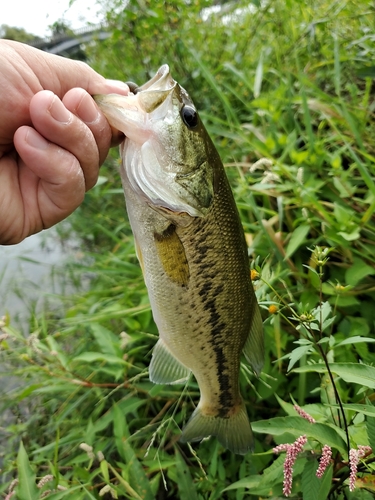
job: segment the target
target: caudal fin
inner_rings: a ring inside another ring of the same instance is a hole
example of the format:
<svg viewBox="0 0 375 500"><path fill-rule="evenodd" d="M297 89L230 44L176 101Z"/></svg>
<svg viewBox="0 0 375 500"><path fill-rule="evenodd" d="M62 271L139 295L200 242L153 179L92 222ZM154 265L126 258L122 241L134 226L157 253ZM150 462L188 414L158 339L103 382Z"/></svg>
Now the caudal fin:
<svg viewBox="0 0 375 500"><path fill-rule="evenodd" d="M242 403L241 407L235 415L226 418L204 415L199 406L196 409L183 430L180 439L181 442L190 442L199 441L208 436L216 436L219 442L226 448L234 453L243 455L254 449L254 441L251 427L244 404Z"/></svg>

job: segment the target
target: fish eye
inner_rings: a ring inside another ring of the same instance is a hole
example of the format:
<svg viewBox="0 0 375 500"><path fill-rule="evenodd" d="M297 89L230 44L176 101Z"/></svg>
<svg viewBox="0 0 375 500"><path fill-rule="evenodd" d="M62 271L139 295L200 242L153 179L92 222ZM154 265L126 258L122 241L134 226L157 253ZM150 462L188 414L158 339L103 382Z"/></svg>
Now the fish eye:
<svg viewBox="0 0 375 500"><path fill-rule="evenodd" d="M180 112L182 119L188 128L194 128L197 126L198 122L198 115L196 111L193 107L186 105L184 106L183 106Z"/></svg>

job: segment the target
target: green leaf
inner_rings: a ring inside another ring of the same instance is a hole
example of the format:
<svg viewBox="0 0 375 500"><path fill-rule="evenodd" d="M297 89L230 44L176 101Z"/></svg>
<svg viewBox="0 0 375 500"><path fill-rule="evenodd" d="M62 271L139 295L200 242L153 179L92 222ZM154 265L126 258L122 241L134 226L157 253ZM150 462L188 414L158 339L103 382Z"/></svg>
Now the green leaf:
<svg viewBox="0 0 375 500"><path fill-rule="evenodd" d="M352 232L348 233L349 232L339 231L337 234L341 236L347 241L353 241L360 238L360 232L358 228L354 228Z"/></svg>
<svg viewBox="0 0 375 500"><path fill-rule="evenodd" d="M109 462L108 466L115 477L116 477L120 484L130 496L128 497L135 500L143 500L143 499L131 486L117 471Z"/></svg>
<svg viewBox="0 0 375 500"><path fill-rule="evenodd" d="M92 494L88 489L83 486L83 491L85 492L85 496L84 499L87 500L96 500L96 497L92 495Z"/></svg>
<svg viewBox="0 0 375 500"><path fill-rule="evenodd" d="M335 317L329 318L323 322L323 323L321 327L322 332L327 331L328 327L330 327L333 322L335 321L336 317L337 316L333 316Z"/></svg>
<svg viewBox="0 0 375 500"><path fill-rule="evenodd" d="M112 407L109 411L105 412L102 416L95 421L93 427L93 432L97 433L103 430L113 423L116 418L116 416L120 415L122 416L116 425L119 425L129 413L135 413L139 407L145 403L145 401L134 397L129 398L125 398ZM123 431L120 430L119 429L119 437ZM117 408L116 415L114 408Z"/></svg>
<svg viewBox="0 0 375 500"><path fill-rule="evenodd" d="M277 417L265 420L253 422L252 427L254 432L258 433L276 435L281 435L287 433L297 437L304 434L309 438L315 439L322 444L327 444L332 447L337 449L343 453L346 453L345 436L343 430L335 426L330 426L329 424L319 423L312 424L303 418L298 416L299 417L286 416L288 417Z"/></svg>
<svg viewBox="0 0 375 500"><path fill-rule="evenodd" d="M359 300L354 296L343 295L339 295L335 297L330 299L331 302L335 304L335 307L343 307L358 306L361 304Z"/></svg>
<svg viewBox="0 0 375 500"><path fill-rule="evenodd" d="M108 182L108 178L104 176L99 175L97 179L97 181L95 185L95 187L98 187Z"/></svg>
<svg viewBox="0 0 375 500"><path fill-rule="evenodd" d="M310 226L305 224L301 224L303 225L298 226L293 232L286 248L285 257L286 258L288 258L293 255L293 254L298 248L300 246L305 242L305 239L310 230Z"/></svg>
<svg viewBox="0 0 375 500"><path fill-rule="evenodd" d="M373 417L367 416L366 421L366 427L368 438L369 443L374 453L375 451L375 417Z"/></svg>
<svg viewBox="0 0 375 500"><path fill-rule="evenodd" d="M118 337L112 333L112 332L101 325L96 323L90 324L90 328L101 351L105 354L111 356L118 357L122 354L114 347L119 343Z"/></svg>
<svg viewBox="0 0 375 500"><path fill-rule="evenodd" d="M55 355L60 362L64 368L68 369L68 362L65 354L61 351L61 347L51 335L46 336L46 343L47 343L50 350L50 351L54 351L56 353Z"/></svg>
<svg viewBox="0 0 375 500"><path fill-rule="evenodd" d="M107 482L105 483L109 483L110 479L109 477L108 464L106 460L102 460L100 463L100 469L104 479Z"/></svg>
<svg viewBox="0 0 375 500"><path fill-rule="evenodd" d="M259 492L259 488L266 487L268 493L276 482L282 483L283 479L283 467L285 459L285 454L283 454L278 457L274 461L269 467L264 470L262 475L253 475L241 479L232 484L223 490L224 491L241 488L249 488L253 493L256 487ZM266 496L270 496L266 493L265 491Z"/></svg>
<svg viewBox="0 0 375 500"><path fill-rule="evenodd" d="M283 452L269 467L264 470L262 474L248 476L234 483L223 490L224 491L242 488L246 488L250 489L252 495L259 495L262 497L275 498L279 498L279 494L276 493L278 488L281 490L283 479L283 470L285 459L285 455ZM295 477L303 471L305 463L305 459L297 459L293 468L293 476Z"/></svg>
<svg viewBox="0 0 375 500"><path fill-rule="evenodd" d="M52 493L48 495L48 500L60 500L64 498L66 498L69 500L89 500L89 498L94 498L94 497L86 495L85 491L82 491L83 488L81 484L80 484L76 486L71 486L68 490L62 491L58 493Z"/></svg>
<svg viewBox="0 0 375 500"><path fill-rule="evenodd" d="M86 352L73 358L71 362L85 362L89 363L96 362L106 362L110 364L118 364L125 365L127 364L122 358L115 356L104 354L100 352Z"/></svg>
<svg viewBox="0 0 375 500"><path fill-rule="evenodd" d="M354 404L344 404L342 405L345 410L357 412L366 415L375 417L375 406L368 405ZM340 407L337 405L333 405L338 408Z"/></svg>
<svg viewBox="0 0 375 500"><path fill-rule="evenodd" d="M336 344L335 347L336 347L349 344L362 343L370 343L375 342L375 338L356 336L352 336L354 337L350 337Z"/></svg>
<svg viewBox="0 0 375 500"><path fill-rule="evenodd" d="M176 458L176 466L178 483L179 499L182 500L198 500L198 496L196 490L195 484L194 483L188 466L177 449L175 454Z"/></svg>
<svg viewBox="0 0 375 500"><path fill-rule="evenodd" d="M367 67L363 67L358 69L356 73L359 78L375 78L375 66L369 66Z"/></svg>
<svg viewBox="0 0 375 500"><path fill-rule="evenodd" d="M334 205L334 214L337 221L341 226L346 227L350 223L351 219L353 216L353 210L347 207L335 202Z"/></svg>
<svg viewBox="0 0 375 500"><path fill-rule="evenodd" d="M289 356L289 364L287 370L288 372L292 369L296 362L300 360L302 356L313 351L314 350L312 346L311 345L306 345L298 347L291 352Z"/></svg>
<svg viewBox="0 0 375 500"><path fill-rule="evenodd" d="M121 456L126 464L129 477L129 483L131 486L143 500L154 500L154 496L150 487L149 481L141 464L138 459L129 439L130 435L126 420L121 410L118 405L114 405L114 432L117 448Z"/></svg>
<svg viewBox="0 0 375 500"><path fill-rule="evenodd" d="M340 377L346 382L359 384L373 389L375 388L375 367L368 365L356 363L333 363L329 365L331 371ZM308 365L296 368L292 372L299 373L315 372L318 373L326 373L327 369L324 364L318 363L320 364Z"/></svg>
<svg viewBox="0 0 375 500"><path fill-rule="evenodd" d="M36 500L39 496L39 491L36 485L36 475L32 469L26 452L21 440L17 460L17 468L19 483L17 486L17 500Z"/></svg>
<svg viewBox="0 0 375 500"><path fill-rule="evenodd" d="M325 322L332 310L332 308L329 302L327 301L326 301L321 304L321 306L316 307L313 311L313 315L317 321L321 322L319 321Z"/></svg>
<svg viewBox="0 0 375 500"><path fill-rule="evenodd" d="M332 466L329 466L326 470L322 478L317 478L316 473L318 466L318 462L315 460L307 460L302 475L302 486L303 500L326 500L331 487L332 476L333 472Z"/></svg>
<svg viewBox="0 0 375 500"><path fill-rule="evenodd" d="M242 488L247 488L252 489L259 486L259 484L262 478L260 475L253 475L248 477L240 479L224 489L223 491L225 491ZM282 471L283 457L279 457L278 461L281 461L281 467L278 468L278 474L282 473Z"/></svg>
<svg viewBox="0 0 375 500"><path fill-rule="evenodd" d="M263 52L261 52L260 56L256 70L254 82L254 88L253 90L254 98L258 98L260 94L262 84L263 74Z"/></svg>
<svg viewBox="0 0 375 500"><path fill-rule="evenodd" d="M362 259L356 258L353 263L353 265L348 268L345 274L345 278L346 284L354 286L367 276L375 274L375 268L366 264Z"/></svg>
<svg viewBox="0 0 375 500"><path fill-rule="evenodd" d="M283 480L283 468L286 456L284 452L271 464L272 465L263 471L259 485L260 488L269 487L270 484L274 485L279 483L281 484ZM294 476L302 472L304 465L305 460L302 458L299 460L297 460L293 468L294 472Z"/></svg>
<svg viewBox="0 0 375 500"><path fill-rule="evenodd" d="M217 477L218 465L218 458L219 442L215 439L215 444L211 452L210 463L208 471L208 474L213 478Z"/></svg>

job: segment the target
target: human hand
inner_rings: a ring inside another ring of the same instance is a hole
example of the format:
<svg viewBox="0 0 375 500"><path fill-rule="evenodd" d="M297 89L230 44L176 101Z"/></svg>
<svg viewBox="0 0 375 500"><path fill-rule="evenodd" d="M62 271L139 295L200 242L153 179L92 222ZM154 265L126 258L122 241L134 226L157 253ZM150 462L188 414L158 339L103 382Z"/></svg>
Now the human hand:
<svg viewBox="0 0 375 500"><path fill-rule="evenodd" d="M127 86L107 80L84 63L49 54L20 43L0 39L0 244L13 244L21 241L28 236L50 227L65 218L76 209L83 200L85 192L96 184L100 165L104 162L110 146L119 143L123 138L117 131L113 131L89 94L100 94L113 92L126 95L128 91Z"/></svg>

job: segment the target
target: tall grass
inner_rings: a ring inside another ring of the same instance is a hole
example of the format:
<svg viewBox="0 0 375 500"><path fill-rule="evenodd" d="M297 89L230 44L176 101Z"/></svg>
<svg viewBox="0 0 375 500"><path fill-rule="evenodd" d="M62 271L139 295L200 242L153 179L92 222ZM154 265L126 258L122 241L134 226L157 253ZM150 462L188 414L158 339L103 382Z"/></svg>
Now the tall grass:
<svg viewBox="0 0 375 500"><path fill-rule="evenodd" d="M116 3L106 3L114 36L90 49L92 64L109 76L143 82L163 62L169 62L173 73L193 97L225 163L241 215L253 268L254 283L263 314L267 350L264 370L259 380L243 364L240 382L256 438L255 453L240 457L228 453L213 438L194 446L178 444L178 435L200 393L194 379L184 386L157 386L148 381L147 367L157 335L126 216L114 154L102 171L102 183L89 192L84 204L71 218L72 229L81 237L88 265L72 264L65 272L90 278L89 290L66 298L60 316L34 318L32 337L24 338L6 317L0 336L1 362L21 383L0 404L14 415L13 422L1 431L3 463L0 492L17 491L16 498L85 499L89 498L202 499L282 498L284 456L277 457L272 450L277 444L290 444L301 435L307 435L307 442L295 465L291 498L316 499L373 498L373 454L368 454L360 461L355 493L349 492L349 449L363 445L375 448L374 369L375 281L375 184L372 79L357 76L371 70L373 53L371 29L372 2L267 2L229 22L216 14L203 21L198 15L204 3L129 2L127 9L120 12ZM323 445L331 446L332 463L320 480L315 475ZM316 419L315 425L300 417L293 406L298 403ZM35 484L45 476L51 480L39 488ZM19 486L9 486L18 477Z"/></svg>

